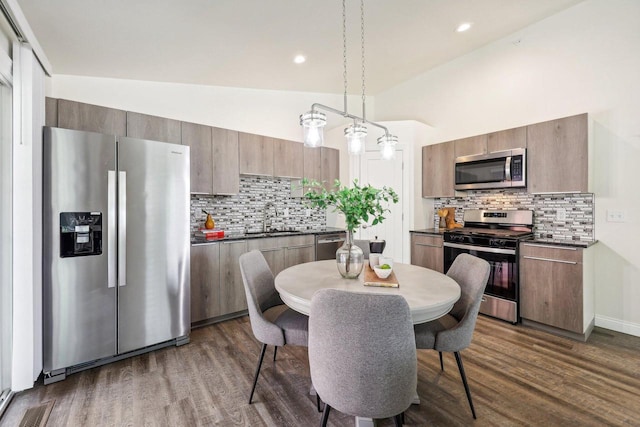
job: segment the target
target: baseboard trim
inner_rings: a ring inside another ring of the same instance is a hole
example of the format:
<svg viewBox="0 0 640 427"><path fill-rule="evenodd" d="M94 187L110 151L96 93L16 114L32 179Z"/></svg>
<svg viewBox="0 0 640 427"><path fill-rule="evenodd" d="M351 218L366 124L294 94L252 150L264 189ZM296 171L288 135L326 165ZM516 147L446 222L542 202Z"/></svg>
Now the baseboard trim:
<svg viewBox="0 0 640 427"><path fill-rule="evenodd" d="M640 337L640 324L626 321L605 316L601 315L595 315L595 326L631 335Z"/></svg>

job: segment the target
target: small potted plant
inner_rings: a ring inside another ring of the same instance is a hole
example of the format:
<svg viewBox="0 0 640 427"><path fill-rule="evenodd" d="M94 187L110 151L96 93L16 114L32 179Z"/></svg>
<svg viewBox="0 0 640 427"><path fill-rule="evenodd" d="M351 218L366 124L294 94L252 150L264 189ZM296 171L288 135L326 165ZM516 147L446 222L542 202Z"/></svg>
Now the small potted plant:
<svg viewBox="0 0 640 427"><path fill-rule="evenodd" d="M347 229L346 240L343 246L339 248L336 254L338 269L344 278L357 278L361 272L364 265L364 258L362 250L354 244L353 233L360 225L374 225L384 222L384 214L390 210L382 202L398 203L398 196L393 189L385 186L381 189L376 189L369 184L362 186L355 179L351 187L344 186L336 179L333 186L329 191L319 182L305 179L301 183L309 189L304 195L309 206L323 209L331 207L336 211L344 215Z"/></svg>

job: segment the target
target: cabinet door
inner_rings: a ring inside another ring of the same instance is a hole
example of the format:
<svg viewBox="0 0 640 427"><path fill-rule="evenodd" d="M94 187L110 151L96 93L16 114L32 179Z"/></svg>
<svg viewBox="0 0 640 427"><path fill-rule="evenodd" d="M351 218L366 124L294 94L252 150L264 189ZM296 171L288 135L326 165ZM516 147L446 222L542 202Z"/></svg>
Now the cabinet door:
<svg viewBox="0 0 640 427"><path fill-rule="evenodd" d="M521 317L541 323L581 334L583 333L583 297L582 250L573 248L553 248L537 246L530 244L522 244L520 251L520 295Z"/></svg>
<svg viewBox="0 0 640 427"><path fill-rule="evenodd" d="M309 180L314 180L320 182L322 181L322 171L321 152L321 148L312 148L303 146L303 177ZM302 192L307 192L310 187L304 187Z"/></svg>
<svg viewBox="0 0 640 427"><path fill-rule="evenodd" d="M212 161L212 155L211 128L207 126L192 123L182 122L182 144L190 147L190 159L191 193L213 194Z"/></svg>
<svg viewBox="0 0 640 427"><path fill-rule="evenodd" d="M126 123L128 137L178 144L181 144L181 121L155 116L131 112L127 112Z"/></svg>
<svg viewBox="0 0 640 427"><path fill-rule="evenodd" d="M191 247L191 324L221 315L220 304L220 255L219 248L220 244L216 243Z"/></svg>
<svg viewBox="0 0 640 427"><path fill-rule="evenodd" d="M487 154L487 135L485 134L456 140L454 141L455 153L455 157L457 157L478 154Z"/></svg>
<svg viewBox="0 0 640 427"><path fill-rule="evenodd" d="M454 163L455 159L454 154L454 141L426 146L422 148L422 198L435 197L449 197L454 196Z"/></svg>
<svg viewBox="0 0 640 427"><path fill-rule="evenodd" d="M238 132L214 127L212 130L212 144L213 184L212 193L217 194L230 195L239 193L239 175Z"/></svg>
<svg viewBox="0 0 640 427"><path fill-rule="evenodd" d="M62 128L86 131L119 136L126 136L127 113L125 111L72 101L59 99L57 105L58 115L57 126Z"/></svg>
<svg viewBox="0 0 640 427"><path fill-rule="evenodd" d="M284 269L298 264L315 261L315 237L312 235L301 236L283 237L283 245L285 250Z"/></svg>
<svg viewBox="0 0 640 427"><path fill-rule="evenodd" d="M267 262L275 278L278 273L284 269L285 261L284 249L281 244L280 238L259 238L257 239L252 239L247 242L247 250L250 251L256 249L261 251Z"/></svg>
<svg viewBox="0 0 640 427"><path fill-rule="evenodd" d="M298 142L279 139L274 139L274 176L294 178L302 178L303 174L303 144Z"/></svg>
<svg viewBox="0 0 640 427"><path fill-rule="evenodd" d="M220 303L221 315L238 312L247 309L246 297L242 277L239 265L239 258L243 253L247 252L247 241L230 241L222 243L220 249Z"/></svg>
<svg viewBox="0 0 640 427"><path fill-rule="evenodd" d="M269 176L273 176L273 138L264 139L265 137L258 135L240 132L239 135L239 165L241 174Z"/></svg>
<svg viewBox="0 0 640 427"><path fill-rule="evenodd" d="M583 114L527 126L527 172L528 170L527 185L529 193L552 192L588 192L588 129L587 114Z"/></svg>
<svg viewBox="0 0 640 427"><path fill-rule="evenodd" d="M487 137L487 150L489 153L497 151L500 151L518 148L527 148L526 131L526 127L520 127L491 133Z"/></svg>
<svg viewBox="0 0 640 427"><path fill-rule="evenodd" d="M47 97L45 99L45 126L54 127L58 127L58 99Z"/></svg>
<svg viewBox="0 0 640 427"><path fill-rule="evenodd" d="M444 273L444 258L443 239L441 236L425 235L415 233L411 233L411 264L420 266Z"/></svg>
<svg viewBox="0 0 640 427"><path fill-rule="evenodd" d="M340 178L339 150L326 147L321 147L321 177L325 187L328 191L334 187L335 180Z"/></svg>

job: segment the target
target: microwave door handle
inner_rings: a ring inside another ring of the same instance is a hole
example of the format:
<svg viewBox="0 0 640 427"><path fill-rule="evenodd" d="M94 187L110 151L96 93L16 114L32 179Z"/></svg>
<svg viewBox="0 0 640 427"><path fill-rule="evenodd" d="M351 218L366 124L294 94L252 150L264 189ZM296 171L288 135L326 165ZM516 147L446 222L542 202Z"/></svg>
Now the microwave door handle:
<svg viewBox="0 0 640 427"><path fill-rule="evenodd" d="M512 180L511 175L511 161L512 157L511 156L507 156L506 158L505 165L505 176L507 181L511 181Z"/></svg>

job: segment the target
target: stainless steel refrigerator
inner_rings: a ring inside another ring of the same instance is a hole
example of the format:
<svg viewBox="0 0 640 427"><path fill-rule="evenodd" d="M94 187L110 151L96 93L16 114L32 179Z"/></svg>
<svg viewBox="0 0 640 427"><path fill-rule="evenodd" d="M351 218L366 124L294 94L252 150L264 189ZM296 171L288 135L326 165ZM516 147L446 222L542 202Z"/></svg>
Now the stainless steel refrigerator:
<svg viewBox="0 0 640 427"><path fill-rule="evenodd" d="M74 372L168 345L187 343L190 326L190 210L189 206L190 154L187 146L79 131L46 127L44 131L43 234L43 303L44 363L45 383L55 382Z"/></svg>

